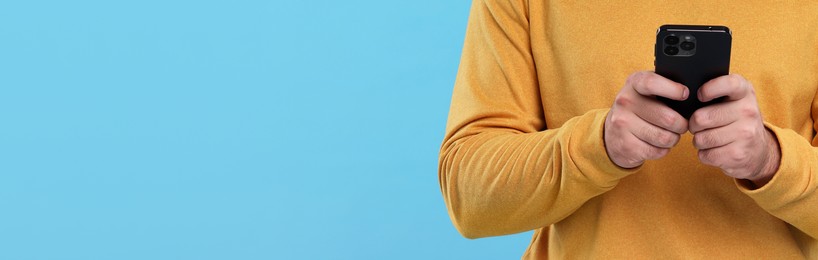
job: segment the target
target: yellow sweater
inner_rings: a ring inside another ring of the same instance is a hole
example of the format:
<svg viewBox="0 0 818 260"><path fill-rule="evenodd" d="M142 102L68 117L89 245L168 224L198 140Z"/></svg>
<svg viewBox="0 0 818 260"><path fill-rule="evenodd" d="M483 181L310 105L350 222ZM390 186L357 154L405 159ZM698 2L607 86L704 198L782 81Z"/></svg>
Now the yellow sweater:
<svg viewBox="0 0 818 260"><path fill-rule="evenodd" d="M440 154L439 177L442 192L454 225L465 237L474 238L536 230L524 259L818 259L818 147L815 131L818 127L818 1L788 1L777 4L758 1L653 1L569 1L475 0L471 10L461 62L454 89L446 133ZM602 137L605 115L629 73L653 69L653 47L657 28L663 24L700 24L727 25L733 32L731 72L747 77L754 85L765 122L778 138L782 154L779 170L767 185L754 190L699 162L689 132L667 156L632 170L618 168L607 156Z"/></svg>

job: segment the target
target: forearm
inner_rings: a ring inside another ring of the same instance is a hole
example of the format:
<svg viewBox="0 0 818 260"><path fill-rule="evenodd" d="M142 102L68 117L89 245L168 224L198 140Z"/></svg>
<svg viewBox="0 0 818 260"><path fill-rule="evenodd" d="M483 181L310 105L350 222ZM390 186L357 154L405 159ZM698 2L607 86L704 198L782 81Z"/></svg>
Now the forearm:
<svg viewBox="0 0 818 260"><path fill-rule="evenodd" d="M572 119L559 128L534 133L514 133L494 131L485 131L455 140L449 140L441 152L439 173L441 188L455 226L464 236L472 238L507 234L525 231L549 225L571 214L589 199L613 188L619 179L637 170L627 170L614 165L607 156L602 139L602 130L607 110L596 110Z"/></svg>

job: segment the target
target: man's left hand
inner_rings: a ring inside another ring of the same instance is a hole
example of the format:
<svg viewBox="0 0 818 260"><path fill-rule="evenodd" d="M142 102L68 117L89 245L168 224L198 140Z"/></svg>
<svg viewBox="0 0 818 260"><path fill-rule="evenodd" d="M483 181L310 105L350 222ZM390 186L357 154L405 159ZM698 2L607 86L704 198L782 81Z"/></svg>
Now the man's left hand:
<svg viewBox="0 0 818 260"><path fill-rule="evenodd" d="M691 117L689 123L689 131L694 135L693 142L695 147L699 149L698 156L702 163L720 168L727 175L734 178L751 180L757 188L765 185L773 176L778 169L780 158L779 144L773 133L764 126L752 84L740 75L732 74L713 79L705 84L699 90L698 95L699 101L706 102L725 96L724 102L708 106L697 110Z"/></svg>

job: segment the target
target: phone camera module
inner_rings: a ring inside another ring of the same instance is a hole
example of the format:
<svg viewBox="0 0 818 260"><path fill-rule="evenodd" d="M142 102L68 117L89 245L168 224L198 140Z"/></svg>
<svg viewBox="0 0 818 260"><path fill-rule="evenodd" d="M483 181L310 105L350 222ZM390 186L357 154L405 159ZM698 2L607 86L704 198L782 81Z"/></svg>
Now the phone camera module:
<svg viewBox="0 0 818 260"><path fill-rule="evenodd" d="M664 53L671 56L676 55L679 53L679 48L672 46L668 46L664 49Z"/></svg>
<svg viewBox="0 0 818 260"><path fill-rule="evenodd" d="M662 39L662 50L664 54L668 56L681 57L690 57L695 55L697 42L696 38L693 34L689 33L674 33L665 35Z"/></svg>
<svg viewBox="0 0 818 260"><path fill-rule="evenodd" d="M680 47L682 50L689 51L695 48L695 44L693 42L685 41L680 44Z"/></svg>
<svg viewBox="0 0 818 260"><path fill-rule="evenodd" d="M680 40L679 37L672 35L668 35L664 40L665 43L669 45L673 45L678 44Z"/></svg>

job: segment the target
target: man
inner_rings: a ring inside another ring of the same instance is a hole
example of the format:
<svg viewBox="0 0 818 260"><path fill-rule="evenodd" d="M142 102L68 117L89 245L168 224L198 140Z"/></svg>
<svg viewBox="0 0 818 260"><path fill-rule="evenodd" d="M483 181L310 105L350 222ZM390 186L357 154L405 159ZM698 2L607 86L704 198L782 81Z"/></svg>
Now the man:
<svg viewBox="0 0 818 260"><path fill-rule="evenodd" d="M568 1L478 0L473 3L440 159L439 174L441 189L455 227L468 239L536 230L523 259L711 258L716 259L818 259L818 153L816 133L818 123L818 2L792 1L780 6L730 1ZM726 95L725 102L697 110L688 121L655 97L683 100L692 95L685 87L651 72L656 28L663 24L698 24L727 25L733 32L731 75L714 79L702 86L697 98L705 102Z"/></svg>

